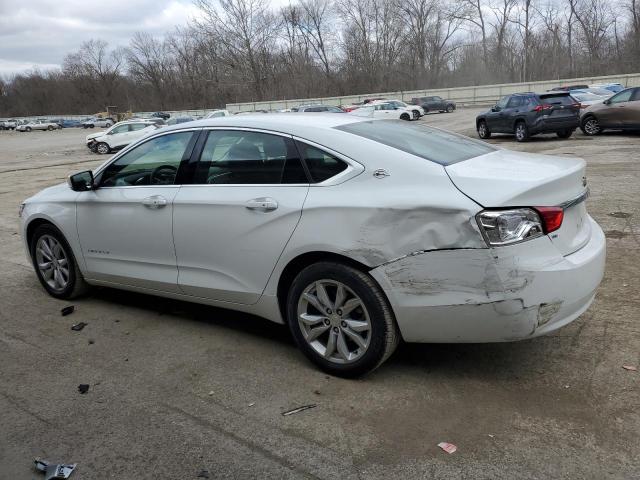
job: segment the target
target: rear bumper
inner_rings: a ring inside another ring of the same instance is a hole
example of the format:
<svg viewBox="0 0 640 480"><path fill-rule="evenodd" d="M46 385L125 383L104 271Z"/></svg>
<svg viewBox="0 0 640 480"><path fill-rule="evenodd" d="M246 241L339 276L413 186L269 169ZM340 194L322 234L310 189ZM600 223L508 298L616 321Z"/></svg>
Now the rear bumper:
<svg viewBox="0 0 640 480"><path fill-rule="evenodd" d="M467 249L427 252L407 257L374 269L371 273L385 291L392 305L403 338L408 342L451 343L501 342L525 339L547 334L573 321L587 309L593 300L604 273L606 244L604 234L598 225L591 218L593 236L585 246L573 254L562 256L547 236L516 245L491 249Z"/></svg>

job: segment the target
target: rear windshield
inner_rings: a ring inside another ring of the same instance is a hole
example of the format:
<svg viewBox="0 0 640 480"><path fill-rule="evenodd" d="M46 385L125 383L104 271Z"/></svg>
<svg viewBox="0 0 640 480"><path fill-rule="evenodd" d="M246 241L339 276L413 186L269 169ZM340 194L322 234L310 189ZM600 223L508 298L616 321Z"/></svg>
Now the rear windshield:
<svg viewBox="0 0 640 480"><path fill-rule="evenodd" d="M399 120L375 120L352 123L340 126L334 128L375 141L380 143L423 158L442 165L446 166L495 151L494 147L467 137L422 125Z"/></svg>
<svg viewBox="0 0 640 480"><path fill-rule="evenodd" d="M573 98L568 94L561 95L557 94L548 94L546 95L541 95L540 98L544 104L561 105L571 105L575 103Z"/></svg>

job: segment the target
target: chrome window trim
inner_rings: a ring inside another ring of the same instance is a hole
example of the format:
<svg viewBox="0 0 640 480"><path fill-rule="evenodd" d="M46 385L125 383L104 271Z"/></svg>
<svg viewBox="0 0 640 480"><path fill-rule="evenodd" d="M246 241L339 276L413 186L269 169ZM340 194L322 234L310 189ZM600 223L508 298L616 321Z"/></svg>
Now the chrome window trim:
<svg viewBox="0 0 640 480"><path fill-rule="evenodd" d="M338 185L359 175L365 171L365 166L353 159L330 148L307 139L301 137L293 136L291 137L295 140L304 143L326 152L347 164L347 169L321 182L308 184L312 187L317 187Z"/></svg>

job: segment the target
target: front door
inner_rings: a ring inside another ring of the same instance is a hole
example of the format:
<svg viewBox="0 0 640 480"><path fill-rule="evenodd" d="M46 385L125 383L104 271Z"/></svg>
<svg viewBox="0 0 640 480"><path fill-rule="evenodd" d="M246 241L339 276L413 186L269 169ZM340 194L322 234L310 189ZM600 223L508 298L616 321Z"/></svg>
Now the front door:
<svg viewBox="0 0 640 480"><path fill-rule="evenodd" d="M183 185L174 200L174 237L179 274L179 286L185 294L234 303L251 304L257 302L265 287L278 259L297 225L309 187L308 181L294 143L288 136L245 130L212 129L208 133L196 170L193 185Z"/></svg>
<svg viewBox="0 0 640 480"><path fill-rule="evenodd" d="M607 106L597 111L597 114L600 125L603 127L615 128L623 126L623 120L625 117L634 89L627 89L611 97Z"/></svg>
<svg viewBox="0 0 640 480"><path fill-rule="evenodd" d="M97 189L81 193L77 201L77 225L80 242L87 269L87 278L115 283L173 292L177 292L177 270L172 233L172 217L173 201L179 189L174 180L181 163L189 158L194 142L194 131L167 134L152 138L117 158L96 175Z"/></svg>

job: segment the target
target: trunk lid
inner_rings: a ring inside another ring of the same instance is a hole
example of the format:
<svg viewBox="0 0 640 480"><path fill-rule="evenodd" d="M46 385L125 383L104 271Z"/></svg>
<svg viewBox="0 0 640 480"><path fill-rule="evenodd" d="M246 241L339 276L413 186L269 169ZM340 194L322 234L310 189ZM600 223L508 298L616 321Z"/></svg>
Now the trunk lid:
<svg viewBox="0 0 640 480"><path fill-rule="evenodd" d="M540 98L543 104L539 113L543 116L548 124L552 124L555 122L561 123L569 118L578 116L580 112L580 105L574 98L570 96L569 92L554 92L552 93L540 94Z"/></svg>
<svg viewBox="0 0 640 480"><path fill-rule="evenodd" d="M585 161L578 158L570 158L499 150L494 152L450 165L445 168L451 180L459 190L485 208L560 206L578 198L586 192ZM564 256L576 251L587 243L591 235L590 226L584 200L565 207L562 227L548 235Z"/></svg>

